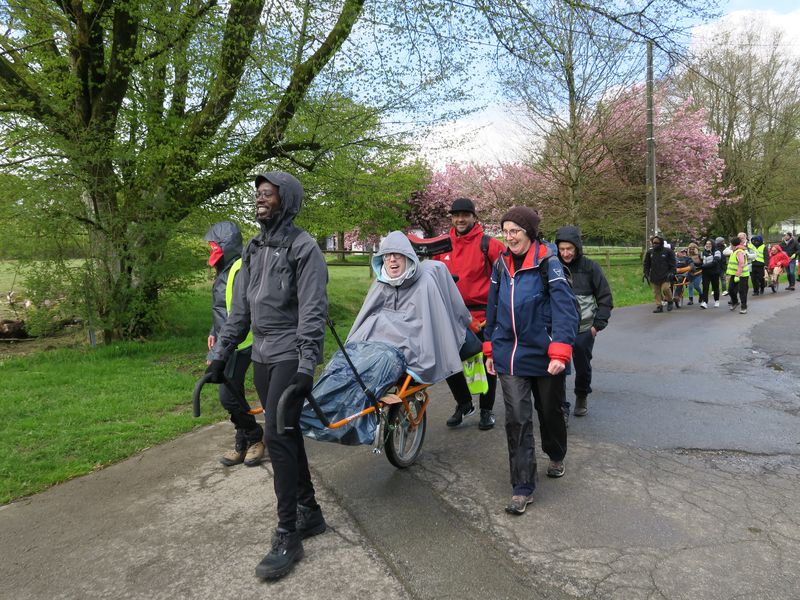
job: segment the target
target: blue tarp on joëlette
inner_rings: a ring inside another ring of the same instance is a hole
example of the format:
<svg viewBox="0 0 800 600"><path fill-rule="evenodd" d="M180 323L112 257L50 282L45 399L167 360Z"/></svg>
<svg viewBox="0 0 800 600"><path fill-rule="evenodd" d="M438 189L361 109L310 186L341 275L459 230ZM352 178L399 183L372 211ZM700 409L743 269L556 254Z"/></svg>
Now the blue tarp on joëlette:
<svg viewBox="0 0 800 600"><path fill-rule="evenodd" d="M328 420L332 423L357 413L370 405L369 401L339 349L334 355L311 392ZM346 351L366 386L379 398L400 379L407 368L403 355L396 347L382 342L359 341L345 344ZM316 440L336 442L347 445L373 444L377 429L377 416L373 413L363 416L338 429L326 429L306 401L301 415L300 424L303 435Z"/></svg>

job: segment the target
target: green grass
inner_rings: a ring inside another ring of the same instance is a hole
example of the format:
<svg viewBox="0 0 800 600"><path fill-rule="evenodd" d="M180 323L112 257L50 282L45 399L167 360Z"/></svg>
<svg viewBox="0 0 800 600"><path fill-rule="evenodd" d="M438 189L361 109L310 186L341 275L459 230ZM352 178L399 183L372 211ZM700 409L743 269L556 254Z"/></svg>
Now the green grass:
<svg viewBox="0 0 800 600"><path fill-rule="evenodd" d="M203 391L202 418L192 418L191 397L194 384L205 369L206 337L210 320L210 298L207 284L171 300L168 310L169 331L144 342L122 342L90 349L85 346L34 352L24 356L0 359L4 388L0 403L0 505L118 461L198 427L227 419L212 385ZM341 338L345 337L372 280L366 268L331 267L329 289L330 313ZM616 306L647 302L651 292L640 280L641 267L612 267L608 271ZM325 360L338 348L329 331L325 343ZM256 403L252 382L248 382L247 398Z"/></svg>

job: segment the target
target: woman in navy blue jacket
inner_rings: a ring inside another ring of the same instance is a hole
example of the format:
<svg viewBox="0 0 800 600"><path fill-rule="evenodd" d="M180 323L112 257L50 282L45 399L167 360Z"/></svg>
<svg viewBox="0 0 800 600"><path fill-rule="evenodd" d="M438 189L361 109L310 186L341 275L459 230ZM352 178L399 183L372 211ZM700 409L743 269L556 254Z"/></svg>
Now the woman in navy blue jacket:
<svg viewBox="0 0 800 600"><path fill-rule="evenodd" d="M498 375L503 390L512 490L512 498L505 511L521 515L532 501L538 477L533 435L533 408L538 412L542 449L551 459L546 473L550 477L562 477L565 471L564 460L567 448L566 431L562 406L566 396L565 383L579 321L576 299L553 248L538 240L539 214L527 207L513 207L502 217L501 225L508 249L494 265L488 300L484 353L487 357L487 370Z"/></svg>

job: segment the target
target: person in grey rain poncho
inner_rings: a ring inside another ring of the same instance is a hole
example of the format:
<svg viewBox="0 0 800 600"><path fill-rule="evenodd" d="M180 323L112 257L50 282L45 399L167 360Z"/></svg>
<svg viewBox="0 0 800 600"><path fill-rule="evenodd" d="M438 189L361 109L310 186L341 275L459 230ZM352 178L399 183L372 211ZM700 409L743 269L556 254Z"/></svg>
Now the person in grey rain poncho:
<svg viewBox="0 0 800 600"><path fill-rule="evenodd" d="M446 266L437 260L420 262L407 237L401 231L393 231L384 239L372 261L372 266L376 277L352 326L347 341L381 341L396 346L403 353L409 373L420 383L436 383L461 370L462 364L459 351L465 341L471 316Z"/></svg>

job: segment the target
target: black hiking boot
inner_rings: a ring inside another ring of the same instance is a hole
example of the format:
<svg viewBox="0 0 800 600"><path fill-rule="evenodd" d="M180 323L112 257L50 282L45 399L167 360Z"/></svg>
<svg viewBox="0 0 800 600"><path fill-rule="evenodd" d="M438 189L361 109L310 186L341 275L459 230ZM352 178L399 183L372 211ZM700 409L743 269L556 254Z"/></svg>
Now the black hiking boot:
<svg viewBox="0 0 800 600"><path fill-rule="evenodd" d="M576 395L576 399L574 412L575 416L584 416L588 413L587 400L587 395Z"/></svg>
<svg viewBox="0 0 800 600"><path fill-rule="evenodd" d="M255 572L256 576L263 579L276 579L285 575L293 568L294 564L303 558L304 554L300 533L298 531L290 532L278 527L273 534L271 550L256 567Z"/></svg>
<svg viewBox="0 0 800 600"><path fill-rule="evenodd" d="M296 528L300 535L301 539L305 539L322 533L326 531L327 525L323 516L319 505L312 508L299 504L298 503L297 510Z"/></svg>
<svg viewBox="0 0 800 600"><path fill-rule="evenodd" d="M488 409L480 409L480 418L478 426L480 430L488 430L493 428L495 424L496 420L494 415L492 411Z"/></svg>

